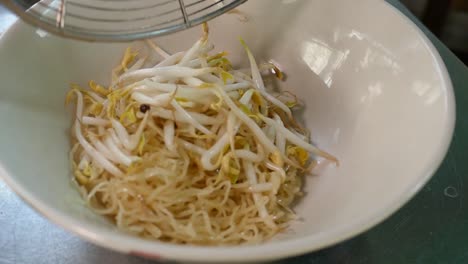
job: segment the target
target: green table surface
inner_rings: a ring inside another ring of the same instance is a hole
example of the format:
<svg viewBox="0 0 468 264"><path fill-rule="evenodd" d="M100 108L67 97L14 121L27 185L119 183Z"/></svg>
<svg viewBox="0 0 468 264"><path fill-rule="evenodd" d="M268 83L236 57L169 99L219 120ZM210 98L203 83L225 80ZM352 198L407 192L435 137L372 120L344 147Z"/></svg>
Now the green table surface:
<svg viewBox="0 0 468 264"><path fill-rule="evenodd" d="M428 36L438 49L449 71L455 90L457 105L457 124L451 147L442 165L428 184L407 204L387 220L367 232L347 241L323 250L298 257L276 261L277 264L311 263L315 264L342 263L354 264L361 263L389 263L393 264L408 263L422 264L443 263L468 263L468 162L467 158L468 140L464 135L468 135L468 119L463 118L468 111L468 68L460 61L438 40L397 0L387 0L413 20ZM137 264L154 262L140 258L118 253L92 245L50 223L27 206L0 180L0 263L90 263ZM0 35L16 18L0 6Z"/></svg>

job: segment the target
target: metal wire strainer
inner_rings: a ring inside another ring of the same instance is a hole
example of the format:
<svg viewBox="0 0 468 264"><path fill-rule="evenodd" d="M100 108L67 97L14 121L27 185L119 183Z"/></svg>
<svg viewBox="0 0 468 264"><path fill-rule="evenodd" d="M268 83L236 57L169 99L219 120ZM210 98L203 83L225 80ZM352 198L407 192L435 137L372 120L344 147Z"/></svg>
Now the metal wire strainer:
<svg viewBox="0 0 468 264"><path fill-rule="evenodd" d="M16 13L26 21L47 31L66 37L95 41L126 41L153 37L179 31L200 24L224 13L247 1L248 0L40 0L0 0L5 5Z"/></svg>

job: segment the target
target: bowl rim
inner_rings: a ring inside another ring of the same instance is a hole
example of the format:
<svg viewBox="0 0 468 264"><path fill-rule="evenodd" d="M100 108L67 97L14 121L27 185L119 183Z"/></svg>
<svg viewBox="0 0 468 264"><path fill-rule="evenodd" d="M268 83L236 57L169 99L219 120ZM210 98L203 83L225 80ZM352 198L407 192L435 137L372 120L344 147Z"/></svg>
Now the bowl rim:
<svg viewBox="0 0 468 264"><path fill-rule="evenodd" d="M0 161L0 176L11 189L33 208L52 222L88 241L102 247L111 249L119 252L157 259L159 258L183 261L219 262L224 261L240 262L253 261L266 261L295 256L319 250L349 239L362 233L382 222L408 202L413 197L417 194L435 173L442 163L450 146L455 127L456 117L455 97L452 83L446 67L439 53L433 44L420 28L398 9L385 1L381 0L380 4L386 5L390 12L396 13L418 36L431 56L441 81L441 86L446 90L446 121L447 125L438 147L433 163L426 169L424 174L413 184L407 187L402 196L392 201L369 216L359 218L349 225L325 231L306 237L255 245L210 247L172 244L155 241L147 241L122 233L103 230L88 226L65 214L51 207L19 184ZM18 19L7 31L24 23Z"/></svg>

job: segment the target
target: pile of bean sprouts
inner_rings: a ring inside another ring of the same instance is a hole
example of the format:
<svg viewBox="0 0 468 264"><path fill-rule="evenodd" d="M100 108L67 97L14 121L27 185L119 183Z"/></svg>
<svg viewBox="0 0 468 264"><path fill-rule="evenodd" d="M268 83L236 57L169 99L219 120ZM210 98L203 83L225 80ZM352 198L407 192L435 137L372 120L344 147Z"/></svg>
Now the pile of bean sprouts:
<svg viewBox="0 0 468 264"><path fill-rule="evenodd" d="M189 50L170 54L151 41L146 42L148 49L162 58L158 63L148 65L148 59L132 48L126 50L121 62L113 71L113 81L107 88L92 81L86 89L73 84L65 100L74 103L76 115L71 134L72 142L70 158L76 182L85 200L95 212L110 217L120 229L142 237L181 244L220 245L263 242L284 229L295 215L290 207L295 198L301 195L302 176L314 164L315 156L335 161L334 157L309 143L308 133L295 122L291 110L297 103L291 95L268 93L261 75L265 69L274 71L280 79L283 74L271 63L257 64L247 45L241 40L250 62L250 69L234 69L225 52L210 54L214 47L208 41L208 26L204 25L203 35Z"/></svg>

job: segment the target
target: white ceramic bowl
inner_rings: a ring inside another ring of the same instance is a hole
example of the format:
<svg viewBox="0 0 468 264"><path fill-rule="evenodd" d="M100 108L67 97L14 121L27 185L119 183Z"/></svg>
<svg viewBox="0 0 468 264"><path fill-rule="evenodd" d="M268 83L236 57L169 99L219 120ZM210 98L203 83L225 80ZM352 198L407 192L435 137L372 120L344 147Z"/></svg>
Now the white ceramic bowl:
<svg viewBox="0 0 468 264"><path fill-rule="evenodd" d="M105 220L89 211L70 182L68 132L71 117L64 109L64 96L71 81L85 83L89 78L106 82L110 68L118 62L125 45L84 43L56 38L18 22L1 38L0 45L0 136L2 177L27 202L54 222L96 244L123 252L157 256L168 259L210 262L267 260L310 252L349 238L379 223L409 200L428 180L438 167L448 149L454 126L454 98L450 81L442 61L430 42L409 20L383 1L369 0L348 1L336 0L254 0L242 5L241 10L247 14L248 22L243 22L234 14L224 15L211 23L211 38L219 49L230 50L232 58L246 58L237 39L240 35L247 41L259 60L274 59L289 76L283 87L296 93L307 106L302 115L317 145L338 156L341 166L324 168L318 177L307 177L305 198L295 208L302 220L292 223L291 229L269 242L255 246L211 247L182 246L148 241L121 233ZM170 51L186 49L201 35L199 28L158 39L159 43Z"/></svg>

